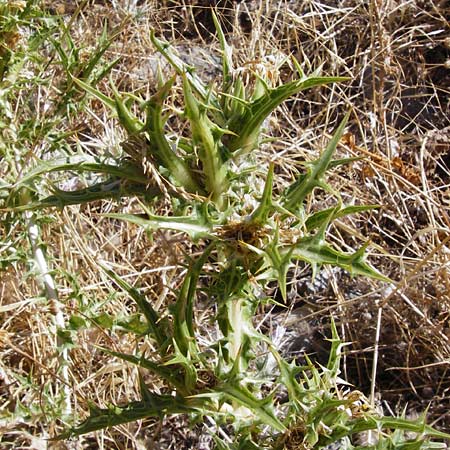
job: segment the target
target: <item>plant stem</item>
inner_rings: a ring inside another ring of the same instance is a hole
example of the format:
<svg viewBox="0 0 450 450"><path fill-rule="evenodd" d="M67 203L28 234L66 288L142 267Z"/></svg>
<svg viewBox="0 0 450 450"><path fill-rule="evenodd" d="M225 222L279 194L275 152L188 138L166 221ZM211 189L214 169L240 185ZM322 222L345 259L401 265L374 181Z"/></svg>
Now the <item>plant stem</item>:
<svg viewBox="0 0 450 450"><path fill-rule="evenodd" d="M68 417L72 414L71 399L71 389L69 381L69 360L68 349L63 347L64 342L58 335L58 329L65 329L64 306L59 300L57 291L53 277L51 276L47 260L43 251L39 244L39 227L35 222L35 218L33 213L26 211L25 215L28 233L32 249L33 257L35 261L44 286L46 296L50 305L50 308L54 315L55 328L54 331L56 338L56 346L61 349L58 353L58 362L61 374L61 378L64 382L62 386L62 417Z"/></svg>

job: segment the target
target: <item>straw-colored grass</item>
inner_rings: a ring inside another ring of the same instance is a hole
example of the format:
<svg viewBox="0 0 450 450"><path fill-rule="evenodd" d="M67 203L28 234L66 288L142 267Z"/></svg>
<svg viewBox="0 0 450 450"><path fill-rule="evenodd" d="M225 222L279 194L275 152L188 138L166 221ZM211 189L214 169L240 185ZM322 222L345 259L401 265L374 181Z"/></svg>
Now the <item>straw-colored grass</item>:
<svg viewBox="0 0 450 450"><path fill-rule="evenodd" d="M200 74L208 80L221 74L213 55L218 51L207 3L217 3L237 58L249 71L258 65L271 74L277 60L294 55L303 66L314 69L322 65L325 75L352 77L349 82L303 93L283 104L269 120L267 134L277 139L264 145L257 156L263 164L274 159L280 190L301 162L316 158L350 105L353 109L347 132L338 149L339 157L358 156L364 159L336 169L329 181L340 192L346 203L382 205L380 209L336 221L328 238L350 252L367 236L372 240L370 263L395 282L392 286L361 278L350 278L343 270L326 269L320 279L311 284L309 269L298 266L288 282L288 310L261 311L259 326L274 329L280 323L286 330L284 343L287 353L304 349L323 358L323 337L329 337L329 313L336 319L342 340L349 343L344 360L343 376L385 410L415 416L428 408L428 421L439 429L450 432L450 284L449 279L450 225L449 52L448 1L283 0L202 2L117 0L110 2L60 2L46 6L69 25L73 41L87 52L98 40L106 19L108 31L118 35L104 56L106 60L121 58L111 73L119 90L140 93L155 93L157 64L163 64L149 40L149 28L173 42L189 63L200 67ZM153 298L155 309L162 311L182 281L183 270L178 263L188 249L183 234L159 231L151 239L135 225L103 217L105 213L135 211L140 208L134 199L127 202L107 201L38 213L32 220L39 226L47 260L59 299L49 304L28 236L27 219L13 220L8 211L1 212L0 235L0 356L0 448L19 448L190 449L209 449L212 443L202 428L190 430L183 417L133 423L90 434L65 443L46 443L46 439L61 431L61 410L67 402L80 418L88 411L88 400L101 406L133 400L138 394L138 370L96 349L97 344L122 352L132 352L136 344L120 327L120 321L135 312L134 307L99 269L98 262L106 262L115 272ZM124 136L102 104L91 100L87 109L57 124L57 131L71 133L69 144L95 154L119 152ZM47 103L58 97L64 75L57 65L44 68L50 81L28 98L23 90L15 100L11 120L17 128L22 120L36 116L48 121ZM56 337L55 317L59 312L67 322L71 316L98 321L98 325ZM32 165L33 153L41 151L38 132L16 151L22 160L14 163L19 173ZM57 340L66 339L68 373L56 373L62 357L56 353ZM9 162L0 149L0 178L9 178ZM316 192L310 206L326 204L328 195ZM67 188L84 186L85 179L64 179ZM199 325L207 333L209 312L206 304ZM310 335L304 337L304 329L288 316L303 317ZM16 46L25 45L27 30L18 29ZM290 75L287 70L272 76L284 79ZM163 199L158 206L163 214L167 205ZM146 379L157 390L158 379ZM17 112L29 108L24 118ZM169 124L176 133L180 124Z"/></svg>

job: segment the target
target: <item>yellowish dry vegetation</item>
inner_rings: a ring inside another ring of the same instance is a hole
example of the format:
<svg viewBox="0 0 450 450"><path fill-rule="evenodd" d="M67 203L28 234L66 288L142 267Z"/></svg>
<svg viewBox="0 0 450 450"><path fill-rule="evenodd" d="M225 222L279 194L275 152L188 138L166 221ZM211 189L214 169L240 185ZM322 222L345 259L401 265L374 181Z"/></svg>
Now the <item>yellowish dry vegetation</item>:
<svg viewBox="0 0 450 450"><path fill-rule="evenodd" d="M114 0L46 3L47 12L61 15L77 45L87 50L96 44L105 21L115 40L104 56L107 61L121 57L111 74L120 90L138 93L154 92L158 59L149 39L149 28L169 41L208 80L221 75L216 61L218 49L208 5L215 2L238 60L250 71L258 66L280 80L291 76L287 64L280 73L275 71L276 62L294 55L305 68L321 68L325 75L350 77L350 81L299 95L281 106L267 124L267 135L277 139L263 145L257 158L275 161L281 189L282 181L319 153L344 111L353 108L348 130L338 149L338 157L358 156L363 159L334 171L329 181L348 203L381 205L379 209L336 222L329 237L347 251L357 247L366 235L372 240L370 262L395 282L392 286L328 269L318 283L311 285L307 268L299 266L290 276L288 310L261 311L261 320L268 329L282 322L294 340L303 329L289 314L309 324L307 351L323 353L323 337L327 335L330 312L337 320L343 342L349 342L344 363L344 377L367 395L374 394L380 407L413 415L428 409L429 421L438 428L450 432L450 283L449 279L450 201L449 76L450 64L449 2L434 0L316 0L294 1L280 0L203 2ZM104 213L139 210L137 203L104 202L49 210L38 219L42 232L40 236L59 298L50 303L40 282L25 222L12 223L8 212L3 212L0 235L16 249L0 242L0 259L5 269L0 273L0 448L208 449L209 441L201 442L202 429L189 430L181 418L145 421L91 434L69 442L49 443L45 440L61 431L59 416L69 408L80 418L88 409L88 400L102 406L110 402L132 401L137 395L137 370L96 349L96 345L131 353L137 344L120 329L120 321L135 312L134 307L99 270L98 263L106 261L115 272L153 298L155 310L172 301L184 270L178 263L188 246L182 233L156 232L151 239L140 229L130 224L104 217ZM88 114L75 115L63 125L72 147L80 146L93 154L118 153L124 135L102 104L90 99ZM59 313L67 322L71 316L96 318L98 325L73 333L66 357L67 374L58 371L62 359L56 352L55 318ZM60 95L56 89L64 75L56 66L49 66L54 82L39 92L34 108L42 121L46 118L46 101ZM207 330L210 311L206 308L197 315L199 326ZM316 193L309 207L329 201L326 194ZM66 189L83 186L83 180L66 178ZM28 142L27 159L33 161L33 142ZM116 327L104 330L114 317ZM5 169L0 155L0 177ZM98 86L107 92L107 82ZM164 212L164 199L159 206Z"/></svg>

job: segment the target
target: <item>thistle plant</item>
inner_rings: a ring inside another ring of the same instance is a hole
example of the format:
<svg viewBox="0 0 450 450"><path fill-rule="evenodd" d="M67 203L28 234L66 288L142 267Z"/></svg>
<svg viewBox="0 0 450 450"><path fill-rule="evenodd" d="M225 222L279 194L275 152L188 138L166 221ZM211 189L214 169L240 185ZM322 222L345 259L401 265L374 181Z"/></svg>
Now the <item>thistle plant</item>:
<svg viewBox="0 0 450 450"><path fill-rule="evenodd" d="M319 449L339 440L342 448L402 449L407 448L445 448L429 439L449 437L420 422L382 417L365 403L364 397L346 386L338 376L342 346L333 322L330 354L327 367L317 367L306 357L306 366L285 360L269 337L254 327L254 317L258 308L271 300L267 287L275 281L282 297L286 301L288 270L298 260L311 264L314 276L324 264L341 267L353 274L389 281L365 261L366 244L352 253L346 253L327 242L327 232L334 219L371 209L376 206L344 206L340 197L327 182L326 176L331 169L351 162L352 158L332 159L351 113L346 114L325 149L315 161L305 163L303 173L281 192L275 188L275 161L269 162L265 173L248 167L248 161L255 163L254 151L260 147L266 119L282 102L303 90L347 80L341 77L325 77L316 72L305 75L296 59L292 60L297 72L297 78L284 84L272 85L269 77L255 72L252 81L245 85L233 64L232 53L218 22L214 16L222 51L221 86L207 84L164 42L151 33L152 43L173 69L174 75L166 81L161 73L156 91L148 100L119 91L111 80L112 97L102 93L92 81L73 76L72 83L109 107L127 134L120 161L101 160L81 154L61 160L43 162L11 187L11 191L31 187L44 174L56 171L93 172L105 175L105 180L82 190L67 192L55 188L51 196L14 207L15 211L84 203L99 199L138 196L142 199L143 214L110 214L106 216L137 224L149 232L161 229L180 231L203 248L202 256L185 258L186 276L168 315L155 310L151 301L107 267L100 269L135 302L144 322L134 330L138 338L150 342L154 350L151 357L144 353L127 354L103 348L104 352L140 368L140 399L128 404L102 409L92 406L88 419L58 437L65 438L148 417L188 414L194 423L210 417L217 430L225 426L232 434L232 442L214 434L216 449ZM196 326L196 301L204 297L215 305L215 342L205 346ZM315 189L322 189L336 197L335 206L309 213L305 205ZM351 444L352 435L372 429L377 433L377 443L358 447ZM176 83L181 85L184 103L183 112L168 109L167 104ZM152 208L152 200L164 196L172 200L171 216L160 216ZM144 382L143 371L150 371L164 381L165 393L153 391ZM165 124L172 116L184 122L189 132L173 137ZM417 437L406 442L401 430L415 432ZM260 192L251 180L258 177L265 185ZM251 198L251 202L242 202L244 195Z"/></svg>

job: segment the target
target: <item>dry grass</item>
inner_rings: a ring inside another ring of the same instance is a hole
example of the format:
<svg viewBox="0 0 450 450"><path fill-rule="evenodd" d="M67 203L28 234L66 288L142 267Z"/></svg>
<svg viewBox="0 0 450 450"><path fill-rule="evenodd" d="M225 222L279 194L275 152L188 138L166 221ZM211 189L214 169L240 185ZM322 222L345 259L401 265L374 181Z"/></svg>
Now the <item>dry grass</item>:
<svg viewBox="0 0 450 450"><path fill-rule="evenodd" d="M382 205L378 210L340 223L332 229L332 238L344 248L352 249L367 235L373 242L371 262L396 283L391 287L363 279L352 279L342 271L330 271L321 286L305 288L308 273L299 269L291 281L289 298L292 311L308 305L307 317L317 330L313 340L325 333L330 310L340 321L342 338L349 344L345 364L345 377L369 395L373 388L383 409L399 410L408 404L408 414L420 413L429 405L428 415L437 428L450 432L450 285L449 278L450 226L449 51L448 1L396 1L326 0L271 1L217 2L223 19L238 58L249 70L258 64L273 72L274 59L292 55L308 68L322 67L326 75L348 75L352 80L337 86L313 91L285 103L269 123L268 134L278 139L264 146L258 156L263 161L274 159L279 177L289 176L295 165L317 154L349 105L354 110L339 156L361 156L365 159L334 172L331 182L346 201ZM44 439L60 430L59 412L54 410L67 380L73 391L72 406L78 415L87 410L87 399L100 405L134 399L137 394L137 371L95 349L95 344L130 352L137 344L117 326L109 331L100 326L77 332L70 350L69 380L57 376L58 359L55 353L54 312L42 295L42 287L34 280L32 263L25 256L0 274L0 401L2 411L22 411L7 419L0 419L1 448L46 448ZM73 207L47 213L53 223L43 226L43 236L66 319L73 315L123 318L133 312L133 306L116 290L98 268L98 261L105 262L154 299L156 309L169 300L180 281L181 268L177 266L185 246L182 235L159 233L151 240L134 226L102 217L103 212L131 210L137 205L104 202L85 207ZM119 89L137 92L152 91L157 58L147 36L150 26L178 45L180 50L197 65L204 61L204 77L217 76L211 64L216 45L206 2L117 0L85 2L77 17L71 1L54 7L72 22L74 40L83 45L94 45L106 17L110 28L122 27L106 58L123 57L113 73ZM198 433L180 427L181 422L170 419L161 424L156 421L127 425L62 444L47 444L52 448L159 449L208 448L208 442L198 443ZM67 130L75 130L74 143L99 153L117 151L123 136L100 105L92 101L90 114L67 123ZM18 225L13 231L1 226L0 231L8 234L30 255L25 229ZM272 77L290 77L290 70L284 69ZM319 192L312 203L328 201ZM55 92L49 91L42 94L53 98Z"/></svg>

